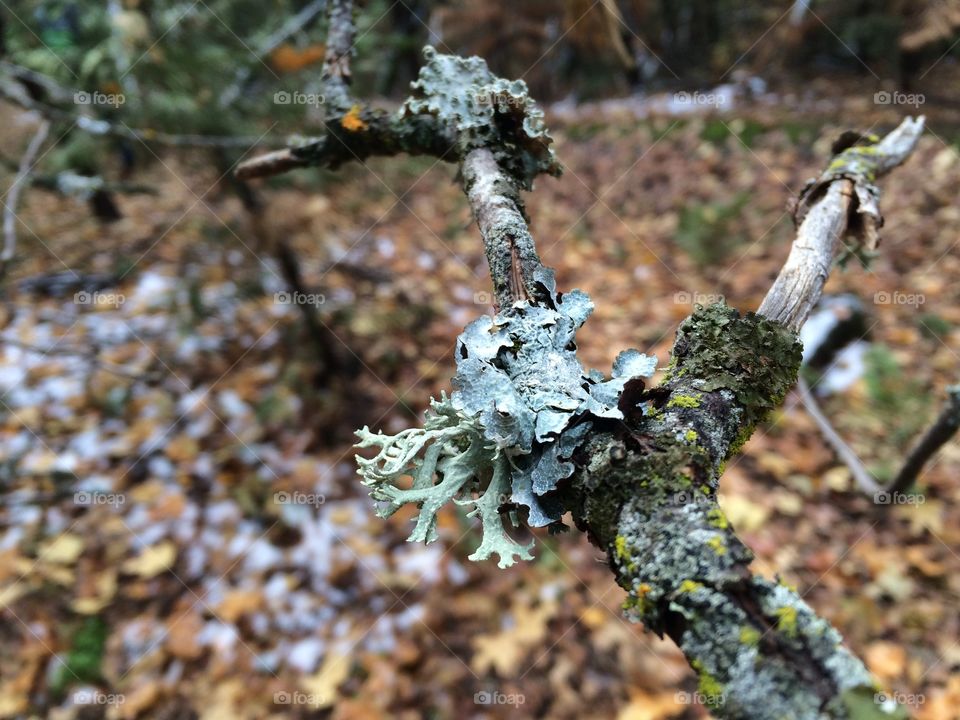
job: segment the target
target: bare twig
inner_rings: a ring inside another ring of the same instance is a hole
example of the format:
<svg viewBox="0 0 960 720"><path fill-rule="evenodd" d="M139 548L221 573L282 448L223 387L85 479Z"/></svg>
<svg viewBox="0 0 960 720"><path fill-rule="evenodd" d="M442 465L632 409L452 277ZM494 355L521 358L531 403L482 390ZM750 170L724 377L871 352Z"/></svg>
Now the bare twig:
<svg viewBox="0 0 960 720"><path fill-rule="evenodd" d="M328 10L327 15L329 24L325 58L322 73L327 106L335 111L345 112L354 102L350 92L351 76L350 63L355 34L352 0L328 0Z"/></svg>
<svg viewBox="0 0 960 720"><path fill-rule="evenodd" d="M71 125L91 135L117 137L149 143L178 147L236 148L245 150L255 145L266 146L280 146L286 144L283 140L267 136L214 136L191 134L175 134L146 129L133 128L122 122L115 122L92 117L32 98L20 83L20 78L27 77L23 69L8 63L0 63L0 96L25 109L39 113L49 121ZM68 102L67 98L72 100L76 93L58 86L56 96L58 102Z"/></svg>
<svg viewBox="0 0 960 720"><path fill-rule="evenodd" d="M517 185L498 164L492 152L484 147L470 151L464 159L461 170L465 191L483 237L498 307L505 308L518 300L537 299L540 293L534 278L535 272L543 267L526 223Z"/></svg>
<svg viewBox="0 0 960 720"><path fill-rule="evenodd" d="M915 482L923 466L933 454L955 434L960 427L960 384L947 388L948 398L947 403L935 422L928 430L918 444L914 447L898 474L889 486L888 491L892 493L905 491Z"/></svg>
<svg viewBox="0 0 960 720"><path fill-rule="evenodd" d="M4 207L4 245L3 250L0 254L0 275L4 272L7 264L14 256L16 248L16 225L17 221L16 210L22 188L28 181L33 170L36 158L49 133L50 123L45 118L40 123L24 154L21 159L18 172L9 191Z"/></svg>
<svg viewBox="0 0 960 720"><path fill-rule="evenodd" d="M326 7L326 0L316 0L303 8L285 22L273 33L257 46L254 57L256 63L261 62L284 42L287 38L305 28ZM241 95L245 84L250 77L255 63L251 63L236 71L234 82L219 97L218 103L221 108L226 108L233 104Z"/></svg>
<svg viewBox="0 0 960 720"><path fill-rule="evenodd" d="M808 211L801 224L787 260L758 310L759 314L784 325L794 331L798 330L819 300L840 240L847 231L852 221L851 214L855 210L856 182L853 177L839 176L831 181L822 196ZM875 145L870 157L869 175L870 181L883 175L904 161L914 149L923 129L924 119L922 115L918 119L907 118L893 131Z"/></svg>

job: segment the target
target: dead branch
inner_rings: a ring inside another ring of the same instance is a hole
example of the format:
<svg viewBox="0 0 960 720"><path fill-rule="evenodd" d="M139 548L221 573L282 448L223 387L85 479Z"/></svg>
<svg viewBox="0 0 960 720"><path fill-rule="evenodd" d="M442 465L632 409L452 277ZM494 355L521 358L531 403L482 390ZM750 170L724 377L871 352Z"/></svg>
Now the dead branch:
<svg viewBox="0 0 960 720"><path fill-rule="evenodd" d="M49 133L50 123L42 119L36 131L21 159L18 172L10 188L4 207L4 245L3 250L0 254L0 275L4 274L7 263L15 256L16 242L16 227L17 219L16 212L22 188L29 180L38 154Z"/></svg>

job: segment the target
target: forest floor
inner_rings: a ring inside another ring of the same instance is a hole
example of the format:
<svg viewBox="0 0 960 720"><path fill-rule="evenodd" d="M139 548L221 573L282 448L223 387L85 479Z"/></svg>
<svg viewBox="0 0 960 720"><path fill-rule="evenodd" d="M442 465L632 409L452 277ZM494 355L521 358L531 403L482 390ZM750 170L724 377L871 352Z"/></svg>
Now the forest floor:
<svg viewBox="0 0 960 720"><path fill-rule="evenodd" d="M20 245L0 323L0 717L110 718L613 718L624 720L708 717L696 700L696 677L675 647L621 618L623 591L615 585L602 553L577 532L537 539L535 560L506 570L465 560L478 541L474 523L450 510L441 513L440 542L425 547L406 543L410 512L380 521L355 474L352 431L365 425L391 433L420 423L430 397L450 388L455 338L467 321L491 310L482 245L450 167L417 157L379 160L331 173L301 172L265 185L267 237L260 237L238 201L201 155L164 154L161 161L145 151L136 179L157 188L158 196L120 196L123 220L98 226L82 204L34 189L21 205ZM832 140L847 127L891 129L900 113L865 104L826 119L791 112L646 119L614 115L566 117L554 129L564 177L540 179L527 202L542 258L557 270L560 288L587 290L597 309L578 337L583 365L608 370L619 350L634 346L667 364L674 331L695 303L720 299L744 311L756 308L788 251L793 232L786 201L824 166ZM837 627L874 673L924 720L960 718L960 445L950 443L925 470L908 503L880 504L859 492L793 394L726 469L720 502L755 556L756 572L782 578ZM960 361L960 165L955 138L935 123L907 164L882 181L883 243L873 265L834 272L826 291L854 293L868 307L868 349L851 385L820 400L836 428L877 476L886 477L939 408ZM296 307L277 300L285 287L269 247L281 237L297 249L320 316L357 375L322 373ZM58 296L23 281L71 271L113 278L90 288L68 283Z"/></svg>

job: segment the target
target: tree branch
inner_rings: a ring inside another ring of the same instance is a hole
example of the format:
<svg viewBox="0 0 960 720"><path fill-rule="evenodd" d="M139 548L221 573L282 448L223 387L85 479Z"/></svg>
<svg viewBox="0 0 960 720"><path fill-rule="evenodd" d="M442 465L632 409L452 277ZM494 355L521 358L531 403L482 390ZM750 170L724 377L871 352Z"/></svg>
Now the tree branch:
<svg viewBox="0 0 960 720"><path fill-rule="evenodd" d="M915 482L923 466L933 454L937 452L960 428L960 385L955 385L947 388L948 396L947 403L939 416L920 441L913 449L896 477L888 488L888 492L893 493L903 492Z"/></svg>
<svg viewBox="0 0 960 720"><path fill-rule="evenodd" d="M322 78L326 92L326 104L335 111L345 112L354 102L350 90L351 78L350 63L355 34L352 0L328 0L327 15L329 24Z"/></svg>
<svg viewBox="0 0 960 720"><path fill-rule="evenodd" d="M36 158L49 133L50 123L44 119L40 123L36 132L29 144L21 159L18 172L9 191L4 207L4 245L3 250L0 254L0 276L4 273L8 262L14 257L16 248L16 210L22 188L28 181L33 170Z"/></svg>
<svg viewBox="0 0 960 720"><path fill-rule="evenodd" d="M461 167L464 189L483 237L498 308L507 308L515 302L526 299L535 302L543 299L543 291L534 280L535 272L543 267L528 228L517 184L499 165L490 149L481 148L470 151L464 159Z"/></svg>
<svg viewBox="0 0 960 720"><path fill-rule="evenodd" d="M625 608L652 631L672 637L700 677L700 693L717 717L757 720L784 718L849 718L858 699L873 706L874 682L862 663L843 646L839 634L785 585L754 576L748 568L753 556L735 534L716 499L724 461L736 454L758 423L778 404L797 378L802 355L796 332L821 294L839 237L849 225L857 177L831 177L803 220L789 258L758 313L744 316L721 304L699 309L678 330L669 374L660 387L646 394L657 405L652 415L628 418L625 425L593 436L584 449L574 481L573 510L577 524L605 549L619 584L629 593ZM902 161L915 145L923 121L907 121L872 151L874 178Z"/></svg>
<svg viewBox="0 0 960 720"><path fill-rule="evenodd" d="M904 161L913 150L922 132L924 120L922 116L917 119L909 118L866 153L862 147L854 146L840 153L816 185L819 198L809 209L802 221L787 260L757 312L797 332L820 298L839 242L858 218L852 214L873 212L874 208L868 207L864 196L870 192L874 181Z"/></svg>
<svg viewBox="0 0 960 720"><path fill-rule="evenodd" d="M341 116L328 119L326 123L326 135L310 143L277 151L250 159L239 164L235 172L239 179L273 176L292 169L312 166L334 169L347 162L362 161L373 156L392 156L404 153L412 155L427 155L444 159L454 146L454 139L430 116L416 116L403 118L381 109L365 108L357 112L349 111Z"/></svg>

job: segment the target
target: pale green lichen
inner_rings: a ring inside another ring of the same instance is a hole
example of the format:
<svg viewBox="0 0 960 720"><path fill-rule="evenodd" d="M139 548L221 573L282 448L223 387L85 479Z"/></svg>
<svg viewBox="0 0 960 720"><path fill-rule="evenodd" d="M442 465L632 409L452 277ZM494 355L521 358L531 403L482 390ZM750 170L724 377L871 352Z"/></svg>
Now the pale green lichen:
<svg viewBox="0 0 960 720"><path fill-rule="evenodd" d="M690 395L678 394L671 396L666 407L671 408L675 407L682 408L697 408L700 404L701 395Z"/></svg>
<svg viewBox="0 0 960 720"><path fill-rule="evenodd" d="M449 501L474 505L471 516L480 516L484 532L481 546L471 559L482 559L497 552L501 566L513 564L513 556L529 559L529 546L521 546L508 536L499 517L499 507L513 503L526 508L528 523L537 528L559 522L564 509L557 486L574 472L572 457L597 418L624 419L619 405L624 388L655 372L656 360L634 350L622 351L615 360L611 379L594 369L586 373L576 356L575 333L592 311L592 302L580 290L558 295L551 275L543 270L536 276L547 292L549 306L520 302L494 317L485 316L468 325L458 340L453 394L434 403L423 429L409 429L391 437L361 429L359 447L381 447L380 452L372 459L358 458L359 471L375 499L387 502L380 514L391 515L404 504L415 503L421 508L410 541L430 542L436 539L436 512ZM415 478L411 489L399 489L405 475Z"/></svg>
<svg viewBox="0 0 960 720"><path fill-rule="evenodd" d="M499 164L513 175L524 188L531 189L533 178L542 173L560 175L561 167L550 146L552 140L545 127L542 111L530 96L524 80L508 80L492 75L484 60L478 57L465 58L440 53L428 45L424 50L426 62L421 68L418 79L411 85L414 94L404 104L401 115L405 117L427 114L435 116L443 127L455 137L461 157L473 148L486 147L493 152Z"/></svg>

